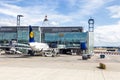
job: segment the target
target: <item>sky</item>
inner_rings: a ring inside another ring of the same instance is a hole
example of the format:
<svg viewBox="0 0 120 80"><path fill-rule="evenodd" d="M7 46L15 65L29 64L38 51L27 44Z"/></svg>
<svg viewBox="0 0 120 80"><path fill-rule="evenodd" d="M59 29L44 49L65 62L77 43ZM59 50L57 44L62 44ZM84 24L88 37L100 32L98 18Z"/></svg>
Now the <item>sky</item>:
<svg viewBox="0 0 120 80"><path fill-rule="evenodd" d="M37 26L42 26L45 15L47 15L49 21L49 25L52 26L82 26L84 29L84 31L88 31L88 20L89 18L93 18L95 21L94 28L94 45L97 46L119 46L120 48L120 1L118 0L0 0L0 26L15 26L17 21L17 15L21 15L25 16L20 18L21 22L21 26L26 26L30 25Z"/></svg>

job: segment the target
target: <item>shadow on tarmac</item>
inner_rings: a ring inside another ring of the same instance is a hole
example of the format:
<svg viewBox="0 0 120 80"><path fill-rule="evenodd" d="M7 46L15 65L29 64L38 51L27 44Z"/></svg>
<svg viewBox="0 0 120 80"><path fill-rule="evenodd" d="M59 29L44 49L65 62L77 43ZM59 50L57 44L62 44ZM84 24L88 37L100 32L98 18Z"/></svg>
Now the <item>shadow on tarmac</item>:
<svg viewBox="0 0 120 80"><path fill-rule="evenodd" d="M24 55L12 54L8 54L4 55L1 55L0 58L31 58L33 56L28 55Z"/></svg>

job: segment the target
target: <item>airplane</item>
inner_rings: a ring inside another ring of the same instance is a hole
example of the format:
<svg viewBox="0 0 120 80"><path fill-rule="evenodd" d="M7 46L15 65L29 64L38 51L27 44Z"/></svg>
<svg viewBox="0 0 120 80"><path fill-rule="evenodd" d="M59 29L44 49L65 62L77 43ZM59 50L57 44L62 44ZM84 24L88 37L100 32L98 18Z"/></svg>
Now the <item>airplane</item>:
<svg viewBox="0 0 120 80"><path fill-rule="evenodd" d="M48 47L47 43L45 43L35 42L34 37L34 32L32 30L31 24L29 27L29 44L31 48L35 51L48 50L49 49L49 45Z"/></svg>
<svg viewBox="0 0 120 80"><path fill-rule="evenodd" d="M31 55L41 54L43 56L53 56L57 55L58 51L57 49L51 49L47 43L35 42L34 37L34 33L32 29L32 27L33 26L29 25L29 44L31 48L33 51L28 53Z"/></svg>

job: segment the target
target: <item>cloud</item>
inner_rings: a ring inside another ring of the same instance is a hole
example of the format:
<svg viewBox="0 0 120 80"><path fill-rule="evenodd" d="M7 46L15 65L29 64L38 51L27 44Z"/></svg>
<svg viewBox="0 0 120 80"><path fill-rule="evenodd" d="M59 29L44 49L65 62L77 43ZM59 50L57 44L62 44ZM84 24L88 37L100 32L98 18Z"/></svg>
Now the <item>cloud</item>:
<svg viewBox="0 0 120 80"><path fill-rule="evenodd" d="M22 0L15 0L16 4L18 2L22 2L24 1L24 6L20 5L12 4L13 2L13 0L9 1L9 0L6 1L5 0L3 5L3 0L0 4L1 5L0 8L0 14L3 14L8 16L8 15L13 17L13 19L14 21L16 17L19 13L20 14L24 15L23 19L21 19L21 24L24 25L29 25L27 24L36 25L41 25L44 18L44 15L48 14L49 19L51 22L55 22L56 20L57 24L62 25L72 25L74 22L74 26L76 23L76 25L80 25L79 21L80 23L85 16L89 16L93 14L94 14L95 11L106 3L109 1L103 0L91 0L93 1L85 0L82 1L78 0L65 0L69 3L65 5L74 6L73 9L76 9L75 13L74 11L69 12L67 15L63 13L62 13L57 10L58 6L61 7L61 5L59 5L60 0L56 0L53 2L50 1L52 0L48 0L46 3L46 0L42 0L41 3L39 0L35 0L34 3L31 1L29 2ZM15 23L11 23L11 25L16 24L16 21L13 22ZM71 6L70 8L72 8ZM28 5L29 4L31 5ZM64 8L63 9L64 11Z"/></svg>
<svg viewBox="0 0 120 80"><path fill-rule="evenodd" d="M34 2L31 0L29 0L29 2L26 0L0 0L0 25L2 26L6 25L13 26L11 25L16 25L16 17L19 13L20 14L25 16L21 18L21 25L33 25L42 26L43 20L45 15L48 15L48 18L50 25L55 26L69 26L73 25L74 26L78 25L83 26L83 25L87 26L88 23L87 22L88 19L84 19L89 17L91 16L95 17L94 16L96 12L99 12L99 9L104 8L106 4L114 0L111 0L74 0L64 0L68 3L66 3L67 7L66 8L71 10L65 14L59 11L58 7L62 7L62 0L40 0L34 0ZM119 38L120 31L119 27L120 25L120 21L118 21L118 23L112 25L108 25L98 26L95 28L95 45L98 46L106 45L109 46L120 46L120 36ZM120 6L116 5L108 7L107 6L107 10L109 10L112 18L120 18ZM64 11L64 7L63 6L62 11ZM21 6L20 3L20 2L22 2ZM15 3L19 3L19 5L17 4ZM5 17L2 17L3 16Z"/></svg>
<svg viewBox="0 0 120 80"><path fill-rule="evenodd" d="M120 21L118 21L118 24L120 24Z"/></svg>
<svg viewBox="0 0 120 80"><path fill-rule="evenodd" d="M21 8L15 5L8 4L4 3L5 4L1 3L0 4L0 13L2 14L11 16L16 17L16 13L17 15L21 10Z"/></svg>
<svg viewBox="0 0 120 80"><path fill-rule="evenodd" d="M24 0L0 0L0 3L5 3L3 2L8 3L14 3L19 2Z"/></svg>
<svg viewBox="0 0 120 80"><path fill-rule="evenodd" d="M5 19L0 19L0 26L9 25L10 27L11 24L14 26L17 24L13 24L11 23L17 23L15 21L9 18Z"/></svg>
<svg viewBox="0 0 120 80"><path fill-rule="evenodd" d="M49 24L55 26L59 26L59 24L60 23L56 22L53 21Z"/></svg>
<svg viewBox="0 0 120 80"><path fill-rule="evenodd" d="M75 4L80 0L68 0L69 4L69 5L73 6L77 5Z"/></svg>
<svg viewBox="0 0 120 80"><path fill-rule="evenodd" d="M120 18L120 6L116 5L108 7L107 8L110 12L111 17L114 18Z"/></svg>
<svg viewBox="0 0 120 80"><path fill-rule="evenodd" d="M95 42L95 46L120 46L120 36L119 38L120 30L119 28L120 26L119 22L118 24L111 25L99 26L96 28L95 29L95 38L94 36L95 40L94 38Z"/></svg>
<svg viewBox="0 0 120 80"><path fill-rule="evenodd" d="M6 3L4 3L0 2L0 17L1 17L0 21L0 25L7 26L5 25L13 26L11 25L16 25L17 15L19 14L23 15L21 14L26 14L22 12L22 7L10 4Z"/></svg>
<svg viewBox="0 0 120 80"><path fill-rule="evenodd" d="M84 2L83 0L81 4L85 4L81 6L79 6L79 10L78 11L79 15L84 16L82 17L86 16L89 16L94 15L95 11L96 12L102 7L106 4L110 2L112 0L94 0L88 1L90 0L84 0Z"/></svg>

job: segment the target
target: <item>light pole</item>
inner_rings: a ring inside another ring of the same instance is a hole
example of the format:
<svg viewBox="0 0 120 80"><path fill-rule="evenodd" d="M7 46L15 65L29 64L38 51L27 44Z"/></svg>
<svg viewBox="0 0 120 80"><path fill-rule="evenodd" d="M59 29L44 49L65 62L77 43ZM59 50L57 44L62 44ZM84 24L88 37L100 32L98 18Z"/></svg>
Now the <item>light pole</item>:
<svg viewBox="0 0 120 80"><path fill-rule="evenodd" d="M22 15L17 15L17 26L20 26L20 17L25 17Z"/></svg>
<svg viewBox="0 0 120 80"><path fill-rule="evenodd" d="M18 30L20 29L18 29L20 26L20 17L25 17L22 15L17 15L17 32L16 39L18 43L18 33L19 35Z"/></svg>

